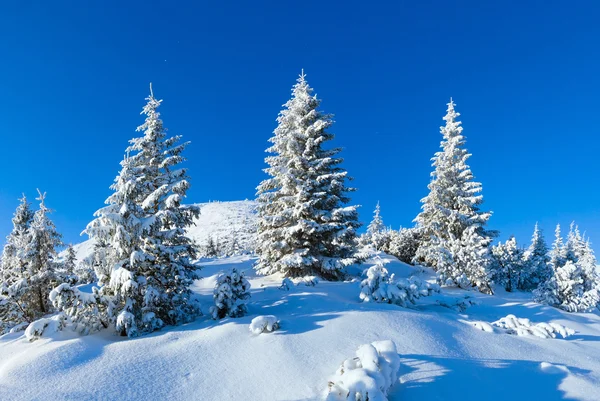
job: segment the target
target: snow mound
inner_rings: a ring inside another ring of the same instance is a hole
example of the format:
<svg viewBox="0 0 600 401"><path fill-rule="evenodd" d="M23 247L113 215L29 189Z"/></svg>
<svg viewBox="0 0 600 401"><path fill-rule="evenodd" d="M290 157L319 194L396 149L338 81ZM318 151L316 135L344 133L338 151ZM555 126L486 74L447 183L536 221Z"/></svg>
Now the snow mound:
<svg viewBox="0 0 600 401"><path fill-rule="evenodd" d="M385 340L363 345L358 348L355 358L345 360L328 386L326 401L340 401L344 400L363 401L387 401L388 390L397 382L400 360L395 344L389 340Z"/></svg>
<svg viewBox="0 0 600 401"><path fill-rule="evenodd" d="M472 323L474 327L483 331L493 333L494 331L494 329L489 323L481 321L477 321Z"/></svg>
<svg viewBox="0 0 600 401"><path fill-rule="evenodd" d="M272 315L266 315L264 316L258 316L252 319L249 329L252 333L258 335L264 332L272 332L278 329L280 325L280 323L276 316Z"/></svg>
<svg viewBox="0 0 600 401"><path fill-rule="evenodd" d="M44 335L48 335L60 331L64 328L66 320L66 316L62 313L56 315L49 318L42 318L35 321L30 324L25 331L25 336L30 342L38 339Z"/></svg>
<svg viewBox="0 0 600 401"><path fill-rule="evenodd" d="M542 338L555 338L558 333L562 338L566 338L576 333L575 331L565 326L555 323L541 323L533 324L529 319L523 318L518 318L514 315L510 314L505 317L491 323L491 325L504 329L507 334L515 334L519 336L534 336Z"/></svg>

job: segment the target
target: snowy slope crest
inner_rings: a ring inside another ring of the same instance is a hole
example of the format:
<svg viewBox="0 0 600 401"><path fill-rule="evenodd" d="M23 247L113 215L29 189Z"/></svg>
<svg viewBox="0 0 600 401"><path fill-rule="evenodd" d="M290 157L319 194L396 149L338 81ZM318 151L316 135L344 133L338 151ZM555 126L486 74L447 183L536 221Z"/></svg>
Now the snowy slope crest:
<svg viewBox="0 0 600 401"><path fill-rule="evenodd" d="M255 247L257 220L255 201L246 200L245 201L213 202L196 204L200 209L200 216L194 221L195 225L187 230L188 235L203 253L210 238L216 244L219 255L229 255L245 253L252 253ZM78 263L82 261L87 257L92 255L94 248L94 243L91 239L73 246ZM234 238L236 243L231 243ZM64 257L64 251L60 256Z"/></svg>

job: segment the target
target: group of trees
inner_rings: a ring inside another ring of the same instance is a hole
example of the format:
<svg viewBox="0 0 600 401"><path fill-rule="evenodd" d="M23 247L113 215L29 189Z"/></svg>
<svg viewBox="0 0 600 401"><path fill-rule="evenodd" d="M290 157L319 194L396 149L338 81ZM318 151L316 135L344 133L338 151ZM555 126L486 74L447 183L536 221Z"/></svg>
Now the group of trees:
<svg viewBox="0 0 600 401"><path fill-rule="evenodd" d="M422 210L415 219L415 227L390 230L384 226L378 203L366 234L358 238L356 231L359 226L357 207L349 205L349 193L356 190L347 184L351 179L341 165L340 149L325 147L334 137L330 130L334 120L319 109L320 102L302 73L293 87L291 98L280 112L265 162L268 178L257 187L258 218L256 248L258 259L255 268L261 274L281 273L285 277L317 276L334 280L344 278L346 267L364 259L367 254L360 249L365 245L396 255L401 260L434 268L441 284L472 288L491 294L493 281L508 290L535 291L536 299L571 311L587 310L598 303L600 285L589 241L573 225L564 245L557 228L557 239L549 253L540 230L536 225L531 246L526 250L519 248L514 238L492 247L491 243L498 233L485 227L492 213L480 209L483 201L481 184L475 181L467 161L470 156L466 149L459 114L452 99L448 104L439 152L434 155L428 195L422 199ZM190 284L198 278L197 249L184 232L199 215L199 207L182 203L190 186L182 154L188 143L182 143L179 136L168 137L157 109L162 102L155 98L151 89L144 109L145 121L137 130L143 134L131 140L105 206L97 211L84 232L95 242L94 253L77 265L73 248L69 249L63 261L57 259L57 249L63 243L48 215L44 194L39 194L40 207L34 213L24 197L13 218L14 229L8 237L0 265L0 322L2 330L37 319L52 311L62 311L81 333L112 326L119 334L131 336L190 321L202 312L190 293ZM222 275L215 289L215 306L210 313L216 318L242 315L246 310L244 303L249 297L249 284L240 272ZM200 253L209 256L238 252L236 238L228 239L225 252L216 239L209 238ZM73 284L97 281L91 294L82 292Z"/></svg>

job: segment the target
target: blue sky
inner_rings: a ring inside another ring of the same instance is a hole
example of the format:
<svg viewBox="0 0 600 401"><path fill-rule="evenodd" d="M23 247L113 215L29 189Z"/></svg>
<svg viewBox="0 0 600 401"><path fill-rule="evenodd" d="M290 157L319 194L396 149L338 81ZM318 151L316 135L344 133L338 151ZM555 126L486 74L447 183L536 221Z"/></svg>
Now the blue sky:
<svg viewBox="0 0 600 401"><path fill-rule="evenodd" d="M494 211L489 228L501 230L503 240L513 233L521 243L528 243L534 223L539 221L550 243L555 224L576 220L600 250L599 117L600 104L599 5L591 1L509 1L289 2L141 2L5 1L0 8L0 105L2 140L0 195L0 238L11 230L10 218L23 191L33 200L37 187L48 193L47 204L56 211L52 216L67 242L80 242L79 234L108 195L128 141L143 118L139 114L152 81L156 96L163 99L162 117L171 134L181 134L192 143L186 152L192 183L188 201L253 199L256 185L263 179L264 155L277 115L302 67L322 101L322 110L335 114L335 145L344 147L345 165L358 188L352 201L362 205L361 220L368 222L378 199L386 225L408 226L418 211L429 180L430 160L440 143L439 130L448 100L452 96L462 117L472 171L483 184L485 207Z"/></svg>

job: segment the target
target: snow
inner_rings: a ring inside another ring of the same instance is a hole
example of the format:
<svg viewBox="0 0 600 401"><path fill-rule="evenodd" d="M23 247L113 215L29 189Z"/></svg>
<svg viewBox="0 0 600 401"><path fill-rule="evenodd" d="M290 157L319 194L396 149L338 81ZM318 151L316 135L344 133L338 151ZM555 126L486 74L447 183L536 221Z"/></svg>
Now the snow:
<svg viewBox="0 0 600 401"><path fill-rule="evenodd" d="M341 362L352 356L361 345L386 340L395 343L400 360L398 379L386 395L390 401L442 400L447 401L504 400L509 392L511 401L549 400L554 401L563 399L593 401L600 399L600 316L596 313L571 313L532 302L530 293L508 293L497 287L493 296L452 288L443 288L442 293L419 299L416 305L406 308L384 303L365 303L360 301L360 280L341 282L321 281L314 286L290 286L288 291L279 291L283 279L280 275L257 276L251 268L256 259L249 255L201 260L203 279L195 282L193 290L205 314L193 322L133 339L114 336L108 329L83 337L70 330L45 334L36 341L30 343L21 331L0 336L0 400L47 400L66 399L89 400L185 400L189 399L262 401L267 400L298 401L323 400L329 381ZM246 316L215 321L206 313L213 302L213 290L218 274L235 268L244 272L251 285L252 296ZM531 336L500 335L474 329L468 322L494 322L510 314L536 322L556 323L573 329L576 333L564 339L541 339ZM403 280L413 275L432 283L433 273L403 263L383 254L388 272ZM272 333L255 336L248 329L254 317L272 314L286 324ZM450 305L466 297L475 301L462 311L440 305L439 300Z"/></svg>
<svg viewBox="0 0 600 401"><path fill-rule="evenodd" d="M262 315L254 318L251 322L249 328L250 332L257 335L266 332L272 332L278 329L280 325L280 323L276 316L272 315L268 315L262 316Z"/></svg>

